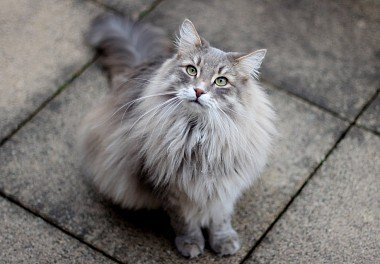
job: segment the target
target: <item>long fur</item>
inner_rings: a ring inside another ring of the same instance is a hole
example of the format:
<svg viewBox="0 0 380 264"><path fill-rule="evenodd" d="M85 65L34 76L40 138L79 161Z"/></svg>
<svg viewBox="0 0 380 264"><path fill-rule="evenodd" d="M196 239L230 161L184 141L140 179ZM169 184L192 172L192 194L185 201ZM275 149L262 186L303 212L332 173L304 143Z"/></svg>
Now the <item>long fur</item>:
<svg viewBox="0 0 380 264"><path fill-rule="evenodd" d="M203 252L200 227L208 227L210 231L212 248L220 254L233 254L240 247L237 239L229 249L219 246L226 238L236 237L236 233L229 224L235 201L259 176L266 163L267 156L275 130L273 122L275 114L265 92L254 78L266 52L253 53L252 57L248 55L237 58L237 53L227 53L212 47L198 35L190 21L186 20L180 31L177 53L170 54L167 40L161 30L149 25L134 23L127 19L113 16L105 16L95 21L88 36L89 41L102 56L101 61L113 82L111 91L87 116L83 123L81 134L81 143L84 168L101 192L123 207L133 209L163 207L173 218L180 217L172 224L178 236L176 240L177 247L183 255L193 257ZM206 82L214 77L217 69L225 74L235 86L222 89ZM193 63L200 71L199 79L187 76L185 66ZM195 87L202 87L208 93L201 96L197 104L193 104ZM196 248L187 249L189 243L197 244ZM164 54L165 60L159 59ZM255 65L248 65L251 60Z"/></svg>

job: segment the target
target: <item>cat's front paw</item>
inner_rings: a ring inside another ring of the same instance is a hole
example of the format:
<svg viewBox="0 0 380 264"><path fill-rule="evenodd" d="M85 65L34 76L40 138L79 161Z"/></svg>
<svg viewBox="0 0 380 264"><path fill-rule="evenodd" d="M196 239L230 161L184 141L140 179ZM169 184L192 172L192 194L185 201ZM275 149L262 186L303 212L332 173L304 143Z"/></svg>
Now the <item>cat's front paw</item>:
<svg viewBox="0 0 380 264"><path fill-rule="evenodd" d="M204 237L184 236L177 236L175 239L175 243L178 250L182 255L189 258L193 258L203 254L205 241L204 243Z"/></svg>
<svg viewBox="0 0 380 264"><path fill-rule="evenodd" d="M239 238L237 233L233 230L230 231L217 234L213 234L210 238L210 245L213 250L221 256L232 255L234 255L240 248L241 247Z"/></svg>

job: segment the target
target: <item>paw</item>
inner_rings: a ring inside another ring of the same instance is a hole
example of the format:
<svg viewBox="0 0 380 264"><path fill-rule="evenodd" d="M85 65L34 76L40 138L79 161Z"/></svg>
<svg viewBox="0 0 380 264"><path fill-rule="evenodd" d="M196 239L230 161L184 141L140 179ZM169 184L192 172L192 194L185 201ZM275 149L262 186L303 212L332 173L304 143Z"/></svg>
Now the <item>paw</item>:
<svg viewBox="0 0 380 264"><path fill-rule="evenodd" d="M189 258L193 258L203 254L204 248L204 241L203 237L183 236L177 236L175 239L175 243L178 250L182 255Z"/></svg>
<svg viewBox="0 0 380 264"><path fill-rule="evenodd" d="M221 256L232 255L234 255L240 248L241 247L239 238L236 232L237 231L232 230L226 233L213 234L211 238L210 239L210 245L213 250Z"/></svg>

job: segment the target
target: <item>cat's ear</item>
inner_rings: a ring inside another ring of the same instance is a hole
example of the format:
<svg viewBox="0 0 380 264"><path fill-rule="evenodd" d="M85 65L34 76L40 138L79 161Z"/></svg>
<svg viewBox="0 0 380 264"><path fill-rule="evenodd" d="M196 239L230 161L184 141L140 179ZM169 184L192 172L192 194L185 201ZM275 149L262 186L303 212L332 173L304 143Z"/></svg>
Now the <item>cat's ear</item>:
<svg viewBox="0 0 380 264"><path fill-rule="evenodd" d="M177 39L178 52L181 54L181 53L185 53L200 47L203 45L205 41L200 37L195 28L195 27L191 21L187 19L185 19L180 27L179 36Z"/></svg>
<svg viewBox="0 0 380 264"><path fill-rule="evenodd" d="M255 51L246 55L239 57L235 59L237 65L243 69L244 70L251 74L256 78L258 78L259 74L259 70L267 51L266 49L261 49L256 51Z"/></svg>

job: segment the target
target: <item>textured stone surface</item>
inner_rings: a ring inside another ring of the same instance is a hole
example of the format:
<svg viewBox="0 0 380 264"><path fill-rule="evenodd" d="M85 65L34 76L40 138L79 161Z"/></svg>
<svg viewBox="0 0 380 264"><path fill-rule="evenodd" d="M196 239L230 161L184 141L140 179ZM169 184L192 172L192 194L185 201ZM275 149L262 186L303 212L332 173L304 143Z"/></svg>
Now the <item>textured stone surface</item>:
<svg viewBox="0 0 380 264"><path fill-rule="evenodd" d="M380 181L379 177L380 167L380 138L363 130L354 128L347 136L323 165L322 169L313 177L285 214L274 227L255 252L249 263L378 263L380 256Z"/></svg>
<svg viewBox="0 0 380 264"><path fill-rule="evenodd" d="M0 197L0 255L1 263L114 263L104 256L46 223L42 219L38 218L6 200Z"/></svg>
<svg viewBox="0 0 380 264"><path fill-rule="evenodd" d="M376 98L359 118L357 122L361 125L379 133L380 133L380 96L379 94Z"/></svg>
<svg viewBox="0 0 380 264"><path fill-rule="evenodd" d="M90 21L100 10L93 4L85 2L75 1L44 0L40 1L18 0L5 0L0 2L0 62L0 117L0 140L12 130L77 71L90 59L90 54L83 44L82 34L87 28Z"/></svg>
<svg viewBox="0 0 380 264"><path fill-rule="evenodd" d="M0 173L2 177L0 184L0 190L14 197L26 205L79 237L123 261L156 263L164 260L168 263L188 262L176 253L173 243L173 234L169 226L167 217L161 211L149 212L137 212L122 211L106 202L86 184L80 174L75 141L76 128L81 119L81 115L88 110L90 104L105 92L106 83L99 71L91 68L75 81L71 87L60 95L6 143L0 150ZM279 113L279 130L283 137L278 139L274 155L264 176L257 186L248 192L238 204L234 222L243 239L243 247L237 256L227 259L232 263L239 262L255 241L271 223L278 213L284 206L332 145L346 126L343 122L280 92L274 90L271 97ZM200 258L200 262L225 262L226 258L220 258L207 251L206 255Z"/></svg>
<svg viewBox="0 0 380 264"><path fill-rule="evenodd" d="M263 65L263 77L272 83L295 93L352 120L374 92L379 87L380 53L379 44L380 38L380 21L379 17L380 9L380 1L372 0L350 1L331 1L327 0L317 1L308 0L304 1L287 0L283 1L253 1L249 0L221 1L216 0L206 1L166 0L153 12L146 19L164 27L171 33L178 28L183 19L187 17L193 21L201 34L215 46L229 50L248 51L260 48L268 48L267 58Z"/></svg>
<svg viewBox="0 0 380 264"><path fill-rule="evenodd" d="M123 0L90 0L96 2L103 4L129 16L136 18L140 15L139 14L149 9L151 5L156 1L154 0L127 0L129 1Z"/></svg>

